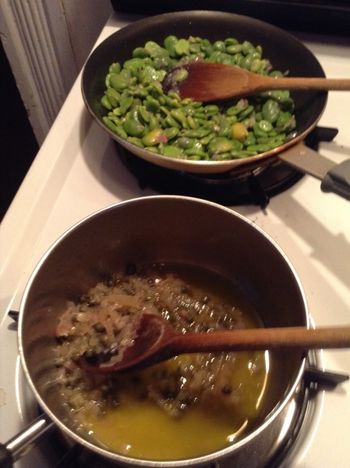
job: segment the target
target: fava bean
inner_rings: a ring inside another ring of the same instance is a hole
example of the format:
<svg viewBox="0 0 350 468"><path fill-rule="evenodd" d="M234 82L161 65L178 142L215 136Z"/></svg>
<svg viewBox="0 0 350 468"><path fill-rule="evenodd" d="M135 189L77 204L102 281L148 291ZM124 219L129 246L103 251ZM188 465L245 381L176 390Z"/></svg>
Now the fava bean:
<svg viewBox="0 0 350 468"><path fill-rule="evenodd" d="M248 55L255 51L255 49L252 43L248 41L244 41L242 45L242 53L247 56Z"/></svg>
<svg viewBox="0 0 350 468"><path fill-rule="evenodd" d="M206 54L204 55L209 56L213 51L213 46L209 40L207 39L202 39L201 42L201 50Z"/></svg>
<svg viewBox="0 0 350 468"><path fill-rule="evenodd" d="M245 145L248 146L256 144L256 138L253 132L248 132L248 134L245 139Z"/></svg>
<svg viewBox="0 0 350 468"><path fill-rule="evenodd" d="M212 155L212 159L215 160L219 161L222 160L229 160L233 159L232 157L232 153L230 152L226 152L222 153L216 153Z"/></svg>
<svg viewBox="0 0 350 468"><path fill-rule="evenodd" d="M168 50L170 57L176 57L177 54L175 48L175 44L176 44L178 40L176 36L172 35L169 36L164 39L164 45L167 50Z"/></svg>
<svg viewBox="0 0 350 468"><path fill-rule="evenodd" d="M194 144L194 140L190 138L186 137L182 137L178 138L176 143L180 148L187 149L192 148Z"/></svg>
<svg viewBox="0 0 350 468"><path fill-rule="evenodd" d="M262 65L261 60L259 58L255 58L251 61L250 70L251 72L256 73L257 73Z"/></svg>
<svg viewBox="0 0 350 468"><path fill-rule="evenodd" d="M159 56L162 52L163 50L160 45L153 41L149 41L145 44L144 48L151 57Z"/></svg>
<svg viewBox="0 0 350 468"><path fill-rule="evenodd" d="M143 148L154 153L159 153L159 149L157 147L153 146L151 147L147 147Z"/></svg>
<svg viewBox="0 0 350 468"><path fill-rule="evenodd" d="M140 106L138 109L138 114L139 116L145 124L149 124L151 120L152 116L152 114L146 110L147 109L143 106Z"/></svg>
<svg viewBox="0 0 350 468"><path fill-rule="evenodd" d="M189 159L196 160L201 160L208 159L208 153L195 147L193 148L192 148L185 150L185 154L190 157L189 158Z"/></svg>
<svg viewBox="0 0 350 468"><path fill-rule="evenodd" d="M264 120L260 120L258 124L259 128L264 132L270 132L273 128L272 123L270 121Z"/></svg>
<svg viewBox="0 0 350 468"><path fill-rule="evenodd" d="M224 40L225 46L228 46L238 44L238 40L235 38L229 37L231 38L227 38Z"/></svg>
<svg viewBox="0 0 350 468"><path fill-rule="evenodd" d="M138 48L135 48L132 54L133 57L142 58L148 57L149 55L145 48L141 47L136 47Z"/></svg>
<svg viewBox="0 0 350 468"><path fill-rule="evenodd" d="M162 148L161 152L164 156L175 157L180 157L180 158L184 156L184 152L179 147L171 145L166 145Z"/></svg>
<svg viewBox="0 0 350 468"><path fill-rule="evenodd" d="M175 44L175 50L176 54L180 56L189 54L189 44L188 40L184 39L179 39Z"/></svg>
<svg viewBox="0 0 350 468"><path fill-rule="evenodd" d="M126 133L130 136L135 137L139 137L143 135L145 130L145 126L141 124L139 120L138 119L137 110L135 113L135 111L131 113L128 113L124 122L123 127Z"/></svg>
<svg viewBox="0 0 350 468"><path fill-rule="evenodd" d="M215 41L213 45L214 50L223 51L225 51L226 45L225 47L225 42L223 41Z"/></svg>
<svg viewBox="0 0 350 468"><path fill-rule="evenodd" d="M272 68L270 61L262 56L262 49L260 45L255 46L249 41L240 42L235 38L223 38L212 42L205 38L197 37L179 38L170 34L161 45L151 40L134 49L129 59L122 64L115 62L110 65L105 81L106 89L100 101L107 113L102 120L109 129L117 135L135 145L168 157L196 160L225 160L248 157L283 144L295 127L294 103L288 91L271 91L247 98L218 103L204 104L193 101L189 98L181 99L176 91L172 90L167 93L163 90L162 82L167 73L177 64L197 59L237 65L259 74L269 74L275 78L284 74ZM178 81L186 79L188 71L180 67L178 71Z"/></svg>
<svg viewBox="0 0 350 468"><path fill-rule="evenodd" d="M240 65L243 68L250 70L251 68L252 63L254 59L253 54L250 54L245 57L245 58L241 60Z"/></svg>
<svg viewBox="0 0 350 468"><path fill-rule="evenodd" d="M183 131L183 135L186 136L193 138L202 138L210 134L211 133L211 129L202 127L203 128L200 128L192 130L185 130Z"/></svg>
<svg viewBox="0 0 350 468"><path fill-rule="evenodd" d="M104 116L103 119L103 121L108 128L112 131L116 133L118 129L118 128L112 120L106 116Z"/></svg>
<svg viewBox="0 0 350 468"><path fill-rule="evenodd" d="M181 127L181 126L171 115L167 115L165 119L165 121L168 127L182 128Z"/></svg>
<svg viewBox="0 0 350 468"><path fill-rule="evenodd" d="M242 51L242 45L237 43L236 44L230 45L229 45L226 47L226 51L230 54L236 54Z"/></svg>
<svg viewBox="0 0 350 468"><path fill-rule="evenodd" d="M168 140L172 140L173 139L178 135L179 131L180 130L176 127L172 127L164 129L164 133L168 139Z"/></svg>
<svg viewBox="0 0 350 468"><path fill-rule="evenodd" d="M194 118L190 115L187 116L188 127L192 129L194 129L198 127L197 123Z"/></svg>
<svg viewBox="0 0 350 468"><path fill-rule="evenodd" d="M290 112L282 112L284 111L280 112L276 121L276 128L280 131L290 131L294 129L296 125L295 118Z"/></svg>
<svg viewBox="0 0 350 468"><path fill-rule="evenodd" d="M262 108L262 115L265 120L271 123L275 123L281 110L279 104L275 101L271 99L268 99L264 104Z"/></svg>
<svg viewBox="0 0 350 468"><path fill-rule="evenodd" d="M238 119L241 120L242 120L249 116L254 110L254 106L252 105L248 105L246 108L238 113Z"/></svg>
<svg viewBox="0 0 350 468"><path fill-rule="evenodd" d="M257 138L260 137L266 137L266 132L262 129L260 127L258 122L253 125L253 130L254 134Z"/></svg>
<svg viewBox="0 0 350 468"><path fill-rule="evenodd" d="M216 154L228 152L232 149L233 145L231 141L227 138L223 137L214 137L210 142L208 146L209 153L212 154L216 153Z"/></svg>
<svg viewBox="0 0 350 468"><path fill-rule="evenodd" d="M119 74L116 74L112 73L109 80L111 87L115 89L117 91L122 91L127 88L129 84L129 80Z"/></svg>
<svg viewBox="0 0 350 468"><path fill-rule="evenodd" d="M144 146L141 139L136 137L128 137L128 141L138 147L143 148Z"/></svg>
<svg viewBox="0 0 350 468"><path fill-rule="evenodd" d="M131 106L133 102L133 97L129 96L122 96L120 99L120 109L121 115L124 115L128 110Z"/></svg>
<svg viewBox="0 0 350 468"><path fill-rule="evenodd" d="M160 126L158 120L154 114L150 114L150 116L148 124L149 129L152 130ZM146 124L146 121L145 122Z"/></svg>
<svg viewBox="0 0 350 468"><path fill-rule="evenodd" d="M116 74L120 73L121 69L121 67L119 63L115 62L116 63L112 63L109 68L109 73L114 73Z"/></svg>
<svg viewBox="0 0 350 468"><path fill-rule="evenodd" d="M160 103L155 99L151 96L148 95L146 98L145 102L145 106L148 111L155 113L159 111L160 109Z"/></svg>
<svg viewBox="0 0 350 468"><path fill-rule="evenodd" d="M101 99L101 103L103 106L104 107L108 110L112 110L113 108L111 102L109 100L107 95L105 94Z"/></svg>
<svg viewBox="0 0 350 468"><path fill-rule="evenodd" d="M145 134L142 139L142 143L147 147L151 147L155 146L160 143L167 143L168 139L165 134L162 128L156 128Z"/></svg>
<svg viewBox="0 0 350 468"><path fill-rule="evenodd" d="M185 115L181 109L174 109L176 110L171 110L171 116L179 122L183 128L187 129L189 126Z"/></svg>
<svg viewBox="0 0 350 468"><path fill-rule="evenodd" d="M113 108L117 107L119 105L119 101L121 96L119 92L112 88L108 88L106 91L105 95L107 96L108 100Z"/></svg>

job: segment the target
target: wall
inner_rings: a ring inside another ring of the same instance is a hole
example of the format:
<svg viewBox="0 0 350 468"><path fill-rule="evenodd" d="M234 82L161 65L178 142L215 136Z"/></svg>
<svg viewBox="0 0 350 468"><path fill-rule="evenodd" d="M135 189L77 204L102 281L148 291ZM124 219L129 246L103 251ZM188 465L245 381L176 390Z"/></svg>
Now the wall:
<svg viewBox="0 0 350 468"><path fill-rule="evenodd" d="M110 0L61 0L62 7L64 11L76 65L79 70L80 70L88 55L102 27L113 10L109 1Z"/></svg>
<svg viewBox="0 0 350 468"><path fill-rule="evenodd" d="M0 33L3 46L7 56L32 127L38 143L42 143L59 110L99 33L111 12L112 8L109 0L1 0L0 7Z"/></svg>
<svg viewBox="0 0 350 468"><path fill-rule="evenodd" d="M5 111L0 119L0 131L2 164L0 174L0 221L1 221L43 141L103 26L112 11L110 0L0 0L0 68L1 80L0 95Z"/></svg>

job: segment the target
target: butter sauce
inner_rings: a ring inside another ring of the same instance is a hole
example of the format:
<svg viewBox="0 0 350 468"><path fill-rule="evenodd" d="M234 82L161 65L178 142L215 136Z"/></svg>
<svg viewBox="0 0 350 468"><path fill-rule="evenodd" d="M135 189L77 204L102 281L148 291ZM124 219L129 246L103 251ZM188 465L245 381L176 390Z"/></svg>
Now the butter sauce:
<svg viewBox="0 0 350 468"><path fill-rule="evenodd" d="M136 458L155 460L175 460L201 456L230 445L253 428L262 407L269 374L269 352L207 353L182 355L138 372L97 376L86 374L76 363L77 358L87 352L92 357L111 341L120 338L121 344L130 338L129 325L137 315L145 311L160 314L179 332L208 332L219 329L251 328L261 326L258 315L243 292L232 282L212 272L195 267L167 265L154 265L129 270L95 286L76 304L69 304L57 329L58 341L57 352L62 361L62 395L81 431L94 442L111 451Z"/></svg>
<svg viewBox="0 0 350 468"><path fill-rule="evenodd" d="M171 417L161 408L148 400L141 400L134 394L126 391L121 395L119 408L111 409L103 417L87 416L84 420L84 425L89 428L90 436L102 446L117 453L137 458L157 460L174 460L201 456L228 446L240 438L251 426L258 414L267 381L268 353L251 353L241 352L237 357L231 381L236 397L237 403L234 408L224 409L214 401L208 401L191 409L179 417ZM182 356L173 359L181 360Z"/></svg>

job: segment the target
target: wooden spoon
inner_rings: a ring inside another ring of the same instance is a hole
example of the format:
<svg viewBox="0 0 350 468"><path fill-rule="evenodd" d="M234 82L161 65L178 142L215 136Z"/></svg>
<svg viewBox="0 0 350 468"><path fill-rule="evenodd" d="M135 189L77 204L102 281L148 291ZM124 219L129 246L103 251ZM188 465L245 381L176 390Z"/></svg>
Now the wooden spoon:
<svg viewBox="0 0 350 468"><path fill-rule="evenodd" d="M293 90L297 89L336 90L350 90L350 79L304 78L306 77L282 77L274 78L250 72L248 70L235 66L198 61L189 63L171 70L165 78L162 86L167 90L173 89L179 92L182 98L192 98L193 100L205 102L214 101L237 97L240 97L269 90L284 89Z"/></svg>
<svg viewBox="0 0 350 468"><path fill-rule="evenodd" d="M115 355L109 350L108 360L104 362L92 363L86 358L81 358L80 365L86 370L93 373L104 374L146 367L180 354L187 353L233 351L276 349L295 349L302 350L326 348L343 348L350 347L350 327L308 329L304 327L265 328L253 329L227 330L204 333L190 333L184 334L176 332L170 324L160 316L144 312L137 325L136 336L131 345L125 349L121 356Z"/></svg>

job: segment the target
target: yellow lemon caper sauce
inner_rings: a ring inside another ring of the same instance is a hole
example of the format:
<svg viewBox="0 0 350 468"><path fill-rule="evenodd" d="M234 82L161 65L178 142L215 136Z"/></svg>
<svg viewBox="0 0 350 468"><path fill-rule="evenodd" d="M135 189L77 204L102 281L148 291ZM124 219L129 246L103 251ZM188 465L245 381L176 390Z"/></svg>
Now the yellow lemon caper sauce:
<svg viewBox="0 0 350 468"><path fill-rule="evenodd" d="M76 303L69 303L57 329L57 359L61 361L61 394L76 421L80 431L94 442L111 451L137 458L156 460L175 460L201 456L230 445L252 428L260 412L268 379L268 352L208 353L182 355L138 372L94 376L83 371L76 362L83 355L93 359L116 342L121 350L132 336L132 325L138 315L145 311L162 315L179 332L209 332L220 329L248 328L262 326L249 301L231 281L203 269L165 265L153 265L128 269L127 273L116 274L107 281L99 283Z"/></svg>

